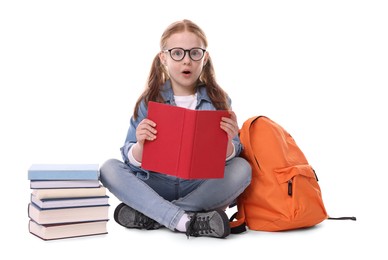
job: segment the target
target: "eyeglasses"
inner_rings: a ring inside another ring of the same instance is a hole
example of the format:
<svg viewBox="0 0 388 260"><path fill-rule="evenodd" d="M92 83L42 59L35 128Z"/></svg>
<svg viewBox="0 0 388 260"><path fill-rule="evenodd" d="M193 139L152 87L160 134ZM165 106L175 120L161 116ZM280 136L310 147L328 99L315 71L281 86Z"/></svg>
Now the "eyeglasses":
<svg viewBox="0 0 388 260"><path fill-rule="evenodd" d="M172 59L176 61L180 61L183 60L186 55L187 52L189 56L193 61L198 61L202 59L206 51L205 49L199 48L184 49L182 48L174 48L166 50L162 51L164 52L169 52Z"/></svg>

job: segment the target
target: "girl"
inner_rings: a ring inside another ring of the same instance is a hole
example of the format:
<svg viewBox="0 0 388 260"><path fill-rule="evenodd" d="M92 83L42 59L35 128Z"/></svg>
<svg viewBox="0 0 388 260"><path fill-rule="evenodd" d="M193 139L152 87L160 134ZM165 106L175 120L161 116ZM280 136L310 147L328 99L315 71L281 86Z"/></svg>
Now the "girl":
<svg viewBox="0 0 388 260"><path fill-rule="evenodd" d="M214 70L210 56L206 50L207 46L207 39L203 31L194 22L187 20L183 20L171 24L162 35L160 43L161 50L154 59L150 72L146 89L138 99L134 109L126 139L121 151L124 162L114 159L107 160L100 168L100 179L103 185L122 202L114 211L114 220L121 225L128 228L149 229L156 229L163 226L173 231L183 232L188 236L204 236L224 238L230 234L229 220L225 210L244 190L249 185L251 178L251 169L249 163L239 156L242 148L238 135L239 129L235 113L231 109L231 100L228 96L216 82ZM228 134L228 141L224 179L203 179L187 180L155 172L147 171L141 168L143 146L145 140L152 141L157 137L156 124L147 118L147 106L149 100L192 109L205 110L212 110L221 109L230 111L231 116L222 118L219 126Z"/></svg>

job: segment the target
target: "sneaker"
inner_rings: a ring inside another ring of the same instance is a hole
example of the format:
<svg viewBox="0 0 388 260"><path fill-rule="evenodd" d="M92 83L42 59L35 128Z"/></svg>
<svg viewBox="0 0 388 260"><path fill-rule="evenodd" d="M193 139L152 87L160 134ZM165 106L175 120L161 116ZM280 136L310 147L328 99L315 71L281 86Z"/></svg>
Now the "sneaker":
<svg viewBox="0 0 388 260"><path fill-rule="evenodd" d="M114 212L114 218L117 223L123 226L128 228L132 228L152 230L160 228L162 225L157 222L154 220L148 217L136 210L130 207L123 203L120 203L116 208Z"/></svg>
<svg viewBox="0 0 388 260"><path fill-rule="evenodd" d="M187 237L192 236L196 237L201 236L206 236L219 238L223 238L227 237L230 233L229 219L225 212L221 210L215 210L217 211L190 213L188 213L190 220L187 224L187 229L186 233Z"/></svg>

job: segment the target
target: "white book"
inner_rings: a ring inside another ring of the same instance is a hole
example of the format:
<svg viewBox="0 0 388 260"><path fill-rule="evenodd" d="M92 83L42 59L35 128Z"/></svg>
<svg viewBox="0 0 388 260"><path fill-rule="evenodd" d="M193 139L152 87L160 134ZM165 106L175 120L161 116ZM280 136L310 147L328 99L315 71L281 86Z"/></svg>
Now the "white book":
<svg viewBox="0 0 388 260"><path fill-rule="evenodd" d="M59 224L55 224L41 225L31 220L29 222L29 229L30 233L35 235L40 238L44 240L48 240L68 238L96 235L107 234L107 220L102 221L86 222L75 223Z"/></svg>
<svg viewBox="0 0 388 260"><path fill-rule="evenodd" d="M99 180L31 180L30 183L30 188L33 189L41 189L60 188L87 188L98 187L101 185Z"/></svg>
<svg viewBox="0 0 388 260"><path fill-rule="evenodd" d="M106 194L106 188L103 186L101 186L97 188L77 188L45 189L34 189L32 192L33 195L40 199L59 198L65 198L86 197L90 197L105 196Z"/></svg>
<svg viewBox="0 0 388 260"><path fill-rule="evenodd" d="M82 197L70 198L48 199L40 199L35 196L36 195L31 194L31 202L37 206L42 209L53 208L77 207L89 206L108 205L109 200L109 196L105 195L106 196L92 197Z"/></svg>
<svg viewBox="0 0 388 260"><path fill-rule="evenodd" d="M109 205L95 206L79 207L63 208L45 209L41 209L33 204L34 203L29 203L28 208L28 217L34 221L39 224L56 224L76 222L85 222L103 220L107 220L109 219L108 215L109 211Z"/></svg>

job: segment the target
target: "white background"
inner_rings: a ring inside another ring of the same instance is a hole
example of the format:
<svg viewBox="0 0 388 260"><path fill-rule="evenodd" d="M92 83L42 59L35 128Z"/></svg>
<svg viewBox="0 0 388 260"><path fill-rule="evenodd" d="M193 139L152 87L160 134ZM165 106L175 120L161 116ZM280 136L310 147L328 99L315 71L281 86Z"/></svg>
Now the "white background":
<svg viewBox="0 0 388 260"><path fill-rule="evenodd" d="M30 253L29 258L52 259L86 258L103 259L129 259L140 256L165 259L222 257L229 259L248 255L258 259L333 259L357 257L375 259L386 259L387 211L387 158L388 16L387 1L330 1L149 1L15 1L0 1L0 132L2 206L1 213L2 260L6 254L14 259ZM357 216L357 221L325 221L313 229L279 233L250 231L240 236L230 236L225 240L206 238L190 238L165 230L151 231L125 230L113 221L113 209L119 202L111 195L111 217L107 235L45 242L28 233L27 207L30 192L27 171L32 163L101 163L110 158L120 158L119 149L123 143L134 104L145 84L152 60L159 50L159 40L163 31L170 23L184 18L191 19L203 28L207 34L218 81L231 97L240 125L251 116L266 115L284 126L293 136L317 172L328 213L334 216Z"/></svg>

